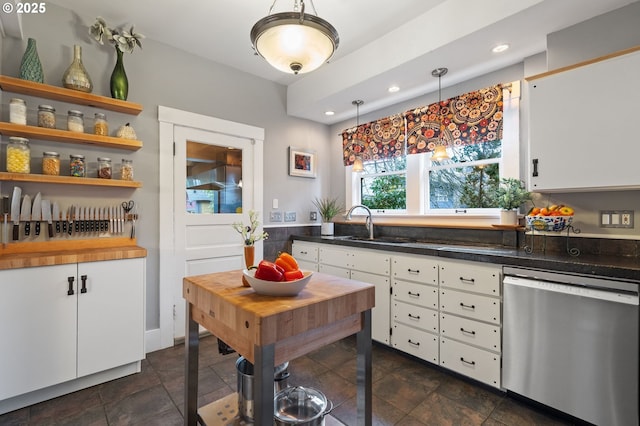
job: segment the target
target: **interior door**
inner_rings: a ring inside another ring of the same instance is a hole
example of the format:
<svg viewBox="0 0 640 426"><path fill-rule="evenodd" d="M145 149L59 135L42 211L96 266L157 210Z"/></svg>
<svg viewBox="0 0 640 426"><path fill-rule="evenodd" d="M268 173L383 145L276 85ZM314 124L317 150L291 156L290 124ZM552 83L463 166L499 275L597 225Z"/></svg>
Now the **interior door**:
<svg viewBox="0 0 640 426"><path fill-rule="evenodd" d="M255 204L254 181L255 142L250 139L186 127L176 126L174 130L175 151L174 162L174 245L176 268L174 303L174 339L184 337L185 331L185 305L182 293L182 277L238 269L243 267L242 237L230 226L236 222L247 223L249 210L260 210ZM256 244L256 259L262 259L262 244Z"/></svg>

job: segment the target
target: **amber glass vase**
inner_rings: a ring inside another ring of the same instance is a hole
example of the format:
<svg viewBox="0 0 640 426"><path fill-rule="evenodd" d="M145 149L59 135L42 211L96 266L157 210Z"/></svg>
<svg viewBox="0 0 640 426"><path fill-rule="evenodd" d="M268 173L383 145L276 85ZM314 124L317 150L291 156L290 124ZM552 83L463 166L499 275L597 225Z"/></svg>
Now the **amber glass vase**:
<svg viewBox="0 0 640 426"><path fill-rule="evenodd" d="M247 269L254 265L255 253L255 246L253 245L245 245L244 248L244 255L245 265ZM249 287L250 285L249 284L243 276L242 283L245 287Z"/></svg>

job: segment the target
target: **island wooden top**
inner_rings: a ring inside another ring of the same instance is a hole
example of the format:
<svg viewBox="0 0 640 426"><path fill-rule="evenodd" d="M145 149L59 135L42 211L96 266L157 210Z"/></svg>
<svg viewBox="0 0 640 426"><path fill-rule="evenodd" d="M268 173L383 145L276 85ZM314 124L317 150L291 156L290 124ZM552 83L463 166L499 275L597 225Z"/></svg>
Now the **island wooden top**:
<svg viewBox="0 0 640 426"><path fill-rule="evenodd" d="M362 326L361 313L375 306L375 285L315 272L307 285L296 297L279 297L259 295L250 287L242 286L242 271L237 270L183 278L183 296L192 306L192 319L202 325L250 361L254 363L254 348L275 343L276 363L287 361L342 337L346 337L360 330Z"/></svg>

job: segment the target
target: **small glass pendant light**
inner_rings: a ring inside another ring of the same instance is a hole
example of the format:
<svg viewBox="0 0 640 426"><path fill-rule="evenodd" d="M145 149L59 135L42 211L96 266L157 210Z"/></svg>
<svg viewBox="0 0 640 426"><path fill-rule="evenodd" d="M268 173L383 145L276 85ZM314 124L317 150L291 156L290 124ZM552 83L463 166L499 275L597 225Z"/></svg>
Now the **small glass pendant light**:
<svg viewBox="0 0 640 426"><path fill-rule="evenodd" d="M364 171L363 161L360 155L357 155L355 159L353 164L352 171L353 172L355 173ZM359 107L365 102L361 100L355 100L351 103L356 106L356 113L357 111L356 120L356 130L359 126Z"/></svg>
<svg viewBox="0 0 640 426"><path fill-rule="evenodd" d="M433 152L431 157L431 161L437 162L451 159L449 155L448 155L446 142L444 141L442 128L443 126L443 122L440 114L440 123L439 141ZM447 73L448 69L445 67L440 67L442 68L437 68L432 71L432 76L438 77L439 105L439 110L440 110L442 98L441 95L441 77Z"/></svg>

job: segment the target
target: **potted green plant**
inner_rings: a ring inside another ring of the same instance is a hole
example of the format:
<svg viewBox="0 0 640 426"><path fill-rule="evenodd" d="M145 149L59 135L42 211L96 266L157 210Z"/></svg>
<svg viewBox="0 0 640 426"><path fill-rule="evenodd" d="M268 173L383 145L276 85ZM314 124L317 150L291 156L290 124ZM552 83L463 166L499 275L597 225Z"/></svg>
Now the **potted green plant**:
<svg viewBox="0 0 640 426"><path fill-rule="evenodd" d="M497 207L501 208L501 224L506 225L517 225L517 209L526 202L531 200L532 196L530 192L526 190L524 183L521 180L513 178L502 178L495 194L494 200Z"/></svg>
<svg viewBox="0 0 640 426"><path fill-rule="evenodd" d="M334 217L344 211L344 206L338 202L337 198L315 198L313 201L314 206L318 209L321 217L321 235L325 236L334 234L334 223L331 221Z"/></svg>

